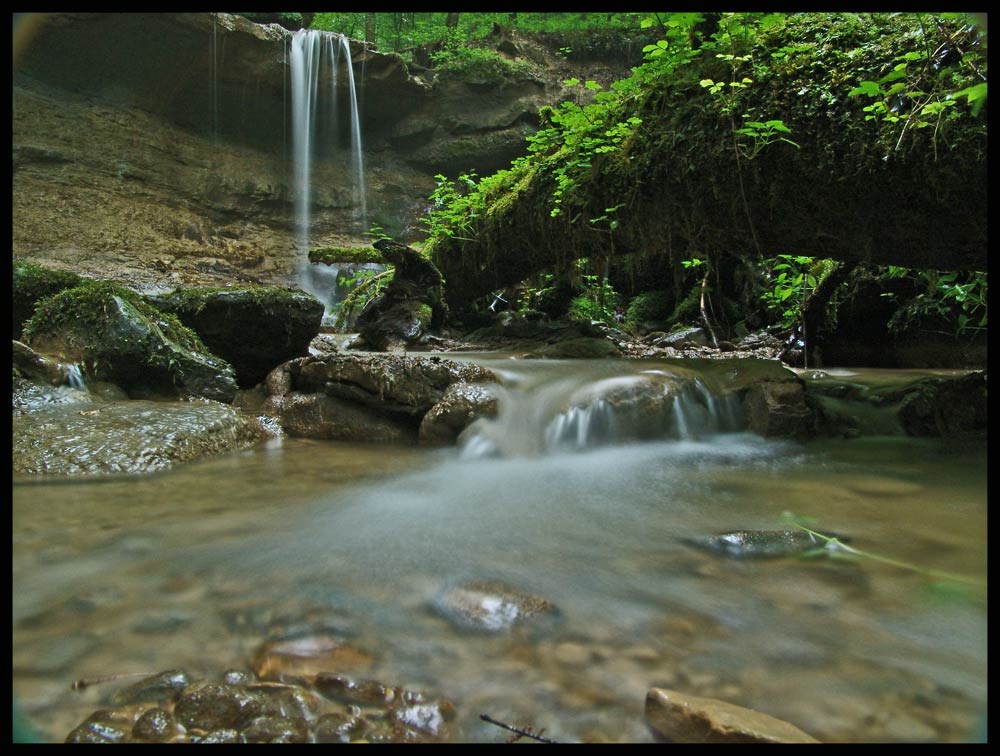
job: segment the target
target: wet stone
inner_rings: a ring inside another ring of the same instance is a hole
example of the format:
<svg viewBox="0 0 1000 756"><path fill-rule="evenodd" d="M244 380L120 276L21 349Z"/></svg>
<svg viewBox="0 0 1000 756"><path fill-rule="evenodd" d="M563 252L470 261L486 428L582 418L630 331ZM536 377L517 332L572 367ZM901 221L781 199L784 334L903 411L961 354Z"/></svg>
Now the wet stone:
<svg viewBox="0 0 1000 756"><path fill-rule="evenodd" d="M320 673L314 679L313 686L326 697L352 704L369 705L385 705L397 700L401 693L398 689L388 687L376 681L370 680L356 680L346 676L326 673Z"/></svg>
<svg viewBox="0 0 1000 756"><path fill-rule="evenodd" d="M177 702L174 711L177 720L188 729L196 728L208 731L227 729L241 729L258 715L261 707L259 700L240 689L229 685L210 683L204 683L189 686L183 693Z"/></svg>
<svg viewBox="0 0 1000 756"><path fill-rule="evenodd" d="M138 718L132 730L132 735L134 739L158 742L166 741L179 734L180 730L170 712L160 708L155 708L147 711Z"/></svg>
<svg viewBox="0 0 1000 756"><path fill-rule="evenodd" d="M262 716L253 720L242 733L247 743L301 743L308 742L309 735L307 723L302 718L290 717Z"/></svg>
<svg viewBox="0 0 1000 756"><path fill-rule="evenodd" d="M760 712L715 699L688 695L670 689L654 688L647 693L645 709L646 720L655 733L672 742L699 743L814 743L820 742L793 725Z"/></svg>
<svg viewBox="0 0 1000 756"><path fill-rule="evenodd" d="M691 545L731 557L761 558L780 557L793 555L824 546L825 542L802 530L776 531L761 531L743 530L696 538L686 540Z"/></svg>
<svg viewBox="0 0 1000 756"><path fill-rule="evenodd" d="M252 684L256 682L256 677L252 672L234 669L226 671L223 677L223 682L229 685L238 686L244 686Z"/></svg>
<svg viewBox="0 0 1000 756"><path fill-rule="evenodd" d="M203 731L194 731L190 733L189 742L197 744L223 744L240 743L244 742L240 733L234 729L220 729L207 732Z"/></svg>
<svg viewBox="0 0 1000 756"><path fill-rule="evenodd" d="M465 628L496 632L509 630L515 624L536 616L555 613L555 607L545 599L525 593L497 581L473 581L449 587L439 596L435 604L437 609L455 624Z"/></svg>
<svg viewBox="0 0 1000 756"><path fill-rule="evenodd" d="M118 705L147 701L151 702L172 699L184 689L190 682L189 678L183 671L175 670L169 670L144 679L132 685L117 692L111 699L113 704Z"/></svg>
<svg viewBox="0 0 1000 756"><path fill-rule="evenodd" d="M73 730L66 738L66 743L115 743L128 742L128 730L121 726L102 722L86 722Z"/></svg>
<svg viewBox="0 0 1000 756"><path fill-rule="evenodd" d="M328 635L317 635L288 640L275 641L264 644L255 655L252 664L254 671L261 680L278 680L288 677L310 676L323 672L351 672L368 668L375 661L371 655L346 643L340 637Z"/></svg>
<svg viewBox="0 0 1000 756"><path fill-rule="evenodd" d="M344 713L333 713L324 715L317 720L314 730L315 739L317 743L346 743L362 734L366 726L363 720L356 715Z"/></svg>

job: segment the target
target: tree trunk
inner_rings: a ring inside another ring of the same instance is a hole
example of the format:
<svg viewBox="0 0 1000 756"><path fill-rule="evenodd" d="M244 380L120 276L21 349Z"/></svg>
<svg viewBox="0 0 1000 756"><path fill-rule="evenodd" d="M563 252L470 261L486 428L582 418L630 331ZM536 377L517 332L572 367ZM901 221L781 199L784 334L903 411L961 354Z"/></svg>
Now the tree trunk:
<svg viewBox="0 0 1000 756"><path fill-rule="evenodd" d="M450 29L457 28L459 19L459 13L448 13L446 21L446 27Z"/></svg>
<svg viewBox="0 0 1000 756"><path fill-rule="evenodd" d="M370 12L365 15L365 40L366 44L374 46L376 41L376 14Z"/></svg>

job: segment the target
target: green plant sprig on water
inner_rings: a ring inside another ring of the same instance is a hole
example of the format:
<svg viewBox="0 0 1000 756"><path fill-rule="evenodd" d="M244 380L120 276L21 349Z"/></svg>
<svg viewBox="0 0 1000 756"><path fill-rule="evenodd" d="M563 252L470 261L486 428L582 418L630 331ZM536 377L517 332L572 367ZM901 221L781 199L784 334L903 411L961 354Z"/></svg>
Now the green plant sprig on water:
<svg viewBox="0 0 1000 756"><path fill-rule="evenodd" d="M912 571L934 578L979 587L985 587L987 582L978 579L923 567L896 559L868 552L849 546L833 536L826 535L806 526L803 522L814 523L814 518L800 517L790 512L784 512L783 519L786 523L807 533L814 538L825 542L823 546L813 549L802 554L804 558L820 556L828 556L832 558L864 558Z"/></svg>

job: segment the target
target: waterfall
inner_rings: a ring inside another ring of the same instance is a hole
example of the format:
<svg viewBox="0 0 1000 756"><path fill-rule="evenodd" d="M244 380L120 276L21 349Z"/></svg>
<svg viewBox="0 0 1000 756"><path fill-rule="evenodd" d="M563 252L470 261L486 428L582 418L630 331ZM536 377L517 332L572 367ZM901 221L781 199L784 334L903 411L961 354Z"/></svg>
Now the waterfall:
<svg viewBox="0 0 1000 756"><path fill-rule="evenodd" d="M80 366L76 364L66 364L65 366L67 374L68 385L72 388L80 390L85 390L86 386Z"/></svg>
<svg viewBox="0 0 1000 756"><path fill-rule="evenodd" d="M342 64L347 73L347 100L349 104L350 158L352 181L352 196L358 228L362 232L367 230L367 205L359 108L349 41L344 35L303 29L293 33L289 58L291 83L292 134L296 215L299 255L299 285L325 303L328 316L336 301L336 275L315 277L306 258L311 242L312 172L315 158L322 148L325 157L338 155L339 131L338 106L339 101L338 70ZM331 86L320 88L320 80L325 74Z"/></svg>

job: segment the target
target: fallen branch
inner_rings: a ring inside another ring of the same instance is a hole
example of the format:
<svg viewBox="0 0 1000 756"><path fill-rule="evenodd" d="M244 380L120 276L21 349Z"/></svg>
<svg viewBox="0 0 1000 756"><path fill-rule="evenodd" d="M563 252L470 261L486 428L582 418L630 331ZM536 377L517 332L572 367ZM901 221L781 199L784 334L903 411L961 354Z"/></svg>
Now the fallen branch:
<svg viewBox="0 0 1000 756"><path fill-rule="evenodd" d="M481 714L479 719L503 728L515 733L519 736L527 737L544 743L553 744L558 744L558 742L541 736L542 735L532 733L529 728L525 729L521 729L494 719L486 714Z"/></svg>

